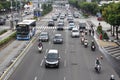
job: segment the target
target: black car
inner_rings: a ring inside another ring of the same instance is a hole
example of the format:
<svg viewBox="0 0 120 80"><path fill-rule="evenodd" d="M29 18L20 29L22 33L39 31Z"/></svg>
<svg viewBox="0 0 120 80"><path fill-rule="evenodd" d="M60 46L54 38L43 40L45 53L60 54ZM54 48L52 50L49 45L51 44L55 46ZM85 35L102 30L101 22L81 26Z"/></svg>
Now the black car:
<svg viewBox="0 0 120 80"><path fill-rule="evenodd" d="M5 25L6 21L7 20L3 17L0 17L0 25Z"/></svg>
<svg viewBox="0 0 120 80"><path fill-rule="evenodd" d="M48 21L48 26L54 26L54 22L55 21L52 20Z"/></svg>
<svg viewBox="0 0 120 80"><path fill-rule="evenodd" d="M53 43L56 44L62 44L63 43L63 39L61 34L55 34L54 38L53 39Z"/></svg>
<svg viewBox="0 0 120 80"><path fill-rule="evenodd" d="M58 50L54 49L50 49L46 54L45 59L45 66L46 68L51 67L55 67L59 68L60 58L60 56Z"/></svg>
<svg viewBox="0 0 120 80"><path fill-rule="evenodd" d="M48 32L41 32L39 36L39 41L49 41L49 36Z"/></svg>

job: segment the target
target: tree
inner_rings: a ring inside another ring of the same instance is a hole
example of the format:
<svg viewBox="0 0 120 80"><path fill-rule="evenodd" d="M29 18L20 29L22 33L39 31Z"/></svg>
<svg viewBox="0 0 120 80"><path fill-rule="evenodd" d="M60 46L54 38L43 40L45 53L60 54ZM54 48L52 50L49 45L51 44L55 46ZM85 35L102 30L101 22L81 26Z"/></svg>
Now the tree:
<svg viewBox="0 0 120 80"><path fill-rule="evenodd" d="M111 25L113 25L113 37L114 35L114 28L116 28L116 39L118 39L118 28L120 24L119 20L120 22L120 3L112 3L110 4L106 7L103 9L102 14L104 18L104 20L110 24ZM111 29L111 31L112 31L112 30Z"/></svg>

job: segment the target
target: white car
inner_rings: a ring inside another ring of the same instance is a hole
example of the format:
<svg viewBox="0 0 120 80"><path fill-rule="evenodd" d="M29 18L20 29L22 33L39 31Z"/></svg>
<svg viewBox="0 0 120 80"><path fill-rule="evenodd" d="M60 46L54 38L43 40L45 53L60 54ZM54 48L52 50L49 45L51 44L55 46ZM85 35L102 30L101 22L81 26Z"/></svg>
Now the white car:
<svg viewBox="0 0 120 80"><path fill-rule="evenodd" d="M71 34L72 37L79 37L80 35L79 31L76 27L72 29Z"/></svg>
<svg viewBox="0 0 120 80"><path fill-rule="evenodd" d="M69 23L69 25L68 29L71 30L73 29L71 28L75 28L75 24L73 23Z"/></svg>

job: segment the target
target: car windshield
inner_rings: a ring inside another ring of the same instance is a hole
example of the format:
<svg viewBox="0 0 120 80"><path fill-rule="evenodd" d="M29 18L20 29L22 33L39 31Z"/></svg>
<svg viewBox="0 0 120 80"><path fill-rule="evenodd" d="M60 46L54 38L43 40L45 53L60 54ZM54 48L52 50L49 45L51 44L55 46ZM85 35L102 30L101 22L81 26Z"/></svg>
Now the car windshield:
<svg viewBox="0 0 120 80"><path fill-rule="evenodd" d="M72 30L72 32L78 32L78 30Z"/></svg>
<svg viewBox="0 0 120 80"><path fill-rule="evenodd" d="M68 25L73 26L74 26L74 23Z"/></svg>
<svg viewBox="0 0 120 80"><path fill-rule="evenodd" d="M61 36L55 36L55 38L61 38Z"/></svg>
<svg viewBox="0 0 120 80"><path fill-rule="evenodd" d="M47 34L40 34L40 36L47 36Z"/></svg>
<svg viewBox="0 0 120 80"><path fill-rule="evenodd" d="M58 54L54 53L49 53L47 56L48 59L52 59L50 58L54 59L58 58Z"/></svg>
<svg viewBox="0 0 120 80"><path fill-rule="evenodd" d="M59 23L63 23L65 21L60 20L62 21L59 21Z"/></svg>

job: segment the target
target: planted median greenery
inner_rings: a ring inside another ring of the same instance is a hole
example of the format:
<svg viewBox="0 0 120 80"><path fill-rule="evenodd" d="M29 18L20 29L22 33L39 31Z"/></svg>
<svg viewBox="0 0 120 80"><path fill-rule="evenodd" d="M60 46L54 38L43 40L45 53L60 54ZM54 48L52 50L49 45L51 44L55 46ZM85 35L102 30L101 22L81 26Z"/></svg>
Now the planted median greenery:
<svg viewBox="0 0 120 80"><path fill-rule="evenodd" d="M6 44L10 41L15 39L16 37L16 32L15 32L3 40L0 41L0 47L5 45Z"/></svg>
<svg viewBox="0 0 120 80"><path fill-rule="evenodd" d="M2 30L1 32L0 30L0 35L1 35L6 32L8 31L6 30Z"/></svg>
<svg viewBox="0 0 120 80"><path fill-rule="evenodd" d="M53 7L52 9L52 4L43 4L42 7L43 11L42 12L42 16L43 16L47 14L52 11Z"/></svg>
<svg viewBox="0 0 120 80"><path fill-rule="evenodd" d="M102 35L102 40L109 40L109 38L106 32L102 30L102 27L99 23L99 26L97 28L97 32L99 36Z"/></svg>

